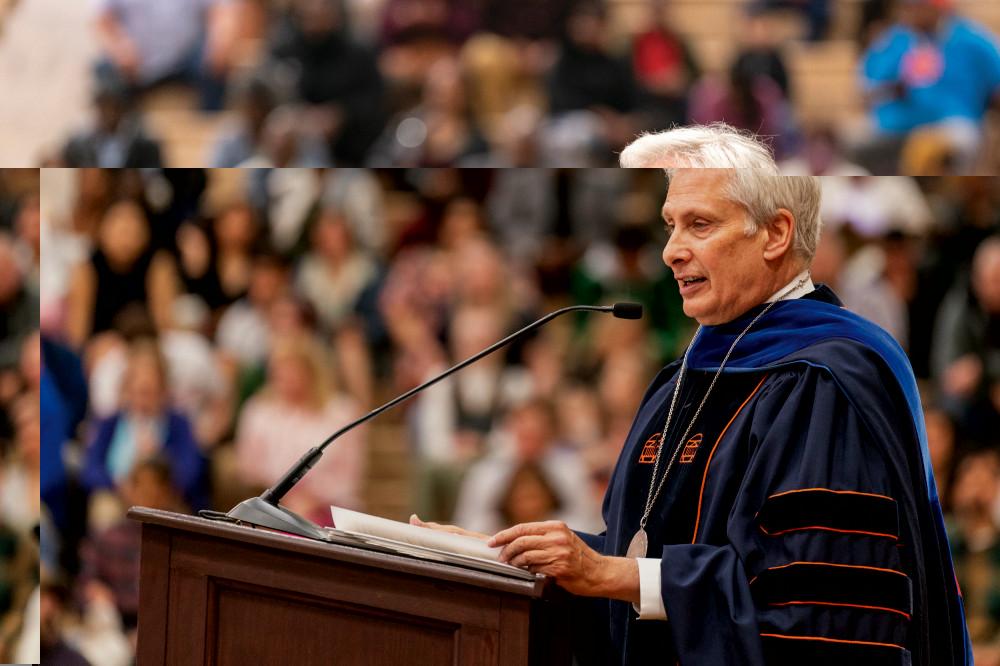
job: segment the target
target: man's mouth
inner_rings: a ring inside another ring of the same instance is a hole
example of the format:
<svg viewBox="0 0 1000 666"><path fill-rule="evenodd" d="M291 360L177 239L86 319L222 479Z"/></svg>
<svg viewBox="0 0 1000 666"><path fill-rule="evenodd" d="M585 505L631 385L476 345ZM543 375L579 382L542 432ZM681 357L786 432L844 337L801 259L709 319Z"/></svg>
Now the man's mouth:
<svg viewBox="0 0 1000 666"><path fill-rule="evenodd" d="M688 295L700 289L700 285L707 282L707 278L691 276L693 277L684 277L678 279L679 289L682 296Z"/></svg>

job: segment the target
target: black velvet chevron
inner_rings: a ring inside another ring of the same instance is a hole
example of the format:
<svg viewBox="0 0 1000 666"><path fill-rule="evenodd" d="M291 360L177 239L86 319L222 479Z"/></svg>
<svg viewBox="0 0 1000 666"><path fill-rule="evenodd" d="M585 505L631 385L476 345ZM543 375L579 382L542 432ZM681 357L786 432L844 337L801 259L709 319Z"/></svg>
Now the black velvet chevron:
<svg viewBox="0 0 1000 666"><path fill-rule="evenodd" d="M867 533L873 535L897 538L899 533L896 501L890 498L879 495L822 489L804 489L780 493L769 498L758 515L758 523L765 533L773 536L792 531L818 528L838 531Z"/></svg>
<svg viewBox="0 0 1000 666"><path fill-rule="evenodd" d="M796 603L833 604L897 611L908 616L912 614L912 599L910 578L903 573L885 569L827 563L796 562L766 570L751 581L751 590L758 605L772 605Z"/></svg>

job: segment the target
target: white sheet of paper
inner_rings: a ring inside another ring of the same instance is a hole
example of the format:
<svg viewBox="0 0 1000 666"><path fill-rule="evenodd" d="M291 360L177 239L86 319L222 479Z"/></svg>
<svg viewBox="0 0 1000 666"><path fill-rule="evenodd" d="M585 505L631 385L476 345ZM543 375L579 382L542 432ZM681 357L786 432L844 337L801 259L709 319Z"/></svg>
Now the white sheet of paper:
<svg viewBox="0 0 1000 666"><path fill-rule="evenodd" d="M413 545L497 562L501 548L489 548L484 541L476 538L434 530L337 507L330 507L335 527L339 530L389 539Z"/></svg>

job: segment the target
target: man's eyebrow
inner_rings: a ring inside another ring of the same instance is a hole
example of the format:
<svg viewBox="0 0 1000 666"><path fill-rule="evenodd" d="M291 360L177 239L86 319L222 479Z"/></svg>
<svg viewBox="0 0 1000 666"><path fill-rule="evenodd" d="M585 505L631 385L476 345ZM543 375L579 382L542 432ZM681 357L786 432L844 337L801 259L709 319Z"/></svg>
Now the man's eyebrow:
<svg viewBox="0 0 1000 666"><path fill-rule="evenodd" d="M667 203L661 209L661 216L665 221L679 218L702 217L711 220L715 220L720 214L708 208L696 206L674 208L670 208Z"/></svg>

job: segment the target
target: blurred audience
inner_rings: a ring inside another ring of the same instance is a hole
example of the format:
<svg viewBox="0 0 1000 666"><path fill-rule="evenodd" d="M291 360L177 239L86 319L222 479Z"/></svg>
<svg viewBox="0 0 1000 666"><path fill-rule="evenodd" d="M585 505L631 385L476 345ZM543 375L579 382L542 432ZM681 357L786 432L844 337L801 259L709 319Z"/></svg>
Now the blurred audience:
<svg viewBox="0 0 1000 666"><path fill-rule="evenodd" d="M446 166L596 166L612 164L620 150L641 133L722 119L765 138L783 160L809 162L811 173L827 173L839 161L879 175L897 173L919 175L996 172L1000 151L996 120L989 118L1000 82L996 19L989 11L966 9L988 23L985 27L958 15L954 0L865 0L851 4L820 0L744 0L719 4L684 0L549 0L545 2L484 0L181 0L167 13L153 0L96 0L95 121L43 162L76 166L145 167L191 165L202 160L215 167ZM147 93L167 83L163 94ZM800 134L817 132L807 143Z"/></svg>
<svg viewBox="0 0 1000 666"><path fill-rule="evenodd" d="M471 111L464 73L458 60L442 57L428 69L419 103L390 121L372 149L367 161L374 166L400 167L464 165L473 166L476 161L484 162L489 148Z"/></svg>
<svg viewBox="0 0 1000 666"><path fill-rule="evenodd" d="M113 79L126 82L132 90L143 91L171 79L179 79L195 83L199 89L202 109L216 110L222 107L226 74L232 64L239 19L239 0L182 0L172 3L169 8L155 0L98 0L96 26L98 38L102 52L96 67L97 79L103 81Z"/></svg>
<svg viewBox="0 0 1000 666"><path fill-rule="evenodd" d="M5 339L10 353L0 385L0 476L12 479L0 496L0 548L9 572L0 582L0 613L12 613L9 626L0 622L0 650L33 630L22 614L37 583L36 524L42 533L41 556L58 578L42 578L40 602L56 609L41 627L45 649L71 649L93 663L128 666L133 651L135 533L121 518L124 504L225 510L270 485L302 454L374 406L424 381L547 312L571 303L642 302L648 315L638 322L599 316L563 317L338 440L286 500L292 509L328 525L330 503L397 518L412 513L488 532L516 521L559 518L578 528L600 530L600 501L640 397L658 367L677 358L694 332L660 257L663 240L659 209L665 186L662 170L297 169L255 171L98 171L47 173L39 230L46 239L42 277L43 335L30 324L11 326ZM822 212L827 227L813 267L813 280L830 284L850 307L875 320L905 346L921 384L932 463L956 544L956 561L980 629L977 654L986 664L995 641L988 567L1000 502L988 501L997 427L995 290L1000 208L993 180L825 177ZM29 224L0 227L0 260L21 268L34 234ZM8 271L8 293L37 290L30 272ZM73 591L53 600L56 579ZM28 191L9 210L33 204Z"/></svg>
<svg viewBox="0 0 1000 666"><path fill-rule="evenodd" d="M39 241L40 224L36 217L40 210L39 171L24 169L0 169L0 314L0 459L0 663L40 663L40 601L39 590L41 551L39 537L44 525L51 525L49 504L63 509L58 494L59 479L42 463L44 458L42 429L57 433L60 428L59 418L43 418L42 409L49 409L42 397L49 394L50 382L42 362L38 326L39 257L32 248Z"/></svg>
<svg viewBox="0 0 1000 666"><path fill-rule="evenodd" d="M778 40L766 14L751 13L746 17L743 42L731 61L726 75L704 76L691 91L689 118L691 122L704 125L714 122L723 122L759 136L770 144L778 161L798 152L798 129L790 102L789 78L783 55L778 46Z"/></svg>
<svg viewBox="0 0 1000 666"><path fill-rule="evenodd" d="M1000 236L993 236L980 244L973 259L971 274L967 283L959 282L949 293L942 304L936 325L933 367L936 379L953 415L969 436L984 443L995 440L1000 424Z"/></svg>
<svg viewBox="0 0 1000 666"><path fill-rule="evenodd" d="M580 526L599 526L600 521L588 492L586 469L578 457L555 440L555 419L551 404L540 399L512 407L508 414L493 451L469 469L458 495L454 517L456 523L467 529L492 534L506 526L512 517L529 518L533 521L556 519Z"/></svg>
<svg viewBox="0 0 1000 666"><path fill-rule="evenodd" d="M336 164L361 164L384 121L383 101L384 87L375 56L370 49L355 42L351 36L342 0L294 0L287 11L282 15L269 39L269 59L291 83L296 98L303 105L294 118L305 130L326 140L331 161Z"/></svg>
<svg viewBox="0 0 1000 666"><path fill-rule="evenodd" d="M553 165L594 166L607 165L607 156L621 149L634 135L634 119L629 115L636 110L638 91L632 69L628 62L611 52L608 40L608 18L606 6L598 0L585 0L577 3L569 13L557 58L548 77L547 84L551 122L542 132Z"/></svg>

